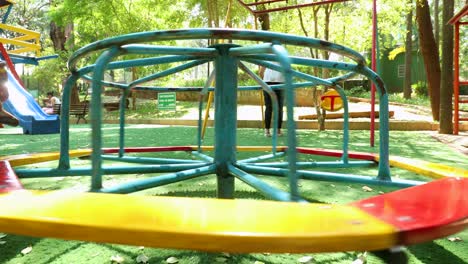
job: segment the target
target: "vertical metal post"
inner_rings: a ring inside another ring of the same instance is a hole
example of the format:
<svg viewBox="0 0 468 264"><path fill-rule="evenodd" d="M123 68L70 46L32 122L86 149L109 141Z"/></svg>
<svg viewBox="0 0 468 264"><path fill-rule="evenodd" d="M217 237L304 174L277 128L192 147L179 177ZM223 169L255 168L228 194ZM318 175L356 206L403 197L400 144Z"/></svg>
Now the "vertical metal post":
<svg viewBox="0 0 468 264"><path fill-rule="evenodd" d="M102 100L101 96L102 92L102 81L104 78L104 73L109 62L119 53L119 49L116 47L112 47L102 53L96 61L95 68L93 73L91 107L91 113L92 143L92 151L91 158L92 160L91 191L99 191L102 187L102 175L104 174L102 166Z"/></svg>
<svg viewBox="0 0 468 264"><path fill-rule="evenodd" d="M459 70L460 72L459 65L459 46L460 42L459 37L459 22L457 22L453 25L455 26L454 31L454 46L455 44L453 57L454 65L454 88L453 86L454 92L454 121L453 134L458 136L459 132L459 93L460 81Z"/></svg>
<svg viewBox="0 0 468 264"><path fill-rule="evenodd" d="M75 74L70 75L66 81L63 89L61 110L60 125L60 155L58 169L70 169L70 161L69 152L70 144L69 140L70 136L69 125L69 111L71 98L71 91L79 78L78 74L74 73Z"/></svg>
<svg viewBox="0 0 468 264"><path fill-rule="evenodd" d="M215 132L214 155L214 161L216 165L217 185L217 194L218 198L226 198L231 199L234 195L234 176L229 174L228 165L233 164L236 160L236 140L237 118L237 82L238 60L237 58L229 56L229 49L238 45L226 44L221 44L213 46L220 52L214 61L215 71L215 90L214 94L215 98L215 117L214 128Z"/></svg>
<svg viewBox="0 0 468 264"><path fill-rule="evenodd" d="M377 7L376 0L373 0L373 4L372 29L372 49L371 68L375 73L376 71L377 43ZM376 89L374 84L372 82L371 87L371 102L370 125L370 146L374 147L375 143L375 95Z"/></svg>
<svg viewBox="0 0 468 264"><path fill-rule="evenodd" d="M127 88L123 90L121 96L119 104L119 121L120 119L119 126L119 154L118 152L119 157L123 157L125 152L124 150L125 146L125 113L127 104L126 104L129 92L130 87L127 87Z"/></svg>

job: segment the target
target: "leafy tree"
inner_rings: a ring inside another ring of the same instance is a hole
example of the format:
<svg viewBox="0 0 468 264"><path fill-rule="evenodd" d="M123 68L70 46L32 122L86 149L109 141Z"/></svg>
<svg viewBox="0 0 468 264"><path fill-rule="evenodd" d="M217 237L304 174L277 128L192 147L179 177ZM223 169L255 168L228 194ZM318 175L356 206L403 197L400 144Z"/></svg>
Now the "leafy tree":
<svg viewBox="0 0 468 264"><path fill-rule="evenodd" d="M20 1L14 1L13 7L11 12L6 22L8 24L25 28L29 30L36 31L41 33L42 43L47 38L48 28L48 19L46 13L47 13L49 4L46 2L38 0L22 0ZM6 31L7 37L13 37L14 33Z"/></svg>

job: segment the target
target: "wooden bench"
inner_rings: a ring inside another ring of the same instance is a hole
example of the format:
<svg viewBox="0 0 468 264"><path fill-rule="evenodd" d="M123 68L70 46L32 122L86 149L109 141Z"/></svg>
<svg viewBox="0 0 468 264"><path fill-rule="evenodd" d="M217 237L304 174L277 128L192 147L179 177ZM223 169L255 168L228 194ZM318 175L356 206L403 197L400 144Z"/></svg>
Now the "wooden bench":
<svg viewBox="0 0 468 264"><path fill-rule="evenodd" d="M119 110L120 106L120 102L118 101L114 102L111 102L103 103L104 108L108 111L114 111ZM125 108L128 109L129 109L130 100L128 99L126 99Z"/></svg>
<svg viewBox="0 0 468 264"><path fill-rule="evenodd" d="M80 104L71 104L70 106L70 110L69 114L74 116L78 119L77 120L76 124L78 124L81 118L82 119L83 119L86 124L87 122L87 121L85 117L88 113L89 109L88 103L84 103ZM61 104L55 104L53 107L53 114L61 115Z"/></svg>

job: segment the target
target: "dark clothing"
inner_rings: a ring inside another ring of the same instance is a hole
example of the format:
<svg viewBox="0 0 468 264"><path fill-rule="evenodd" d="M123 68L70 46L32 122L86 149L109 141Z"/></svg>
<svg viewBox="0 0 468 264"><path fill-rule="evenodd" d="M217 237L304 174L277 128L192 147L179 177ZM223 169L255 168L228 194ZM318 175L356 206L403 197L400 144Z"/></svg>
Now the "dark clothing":
<svg viewBox="0 0 468 264"><path fill-rule="evenodd" d="M272 101L268 93L264 91L263 92L265 104L265 128L269 130L271 126L271 122L273 114L273 110ZM277 97L278 103L278 129L282 129L283 113L283 108L284 94L282 89L280 90L275 89L274 91ZM282 83L274 82L265 82L269 85L281 84Z"/></svg>

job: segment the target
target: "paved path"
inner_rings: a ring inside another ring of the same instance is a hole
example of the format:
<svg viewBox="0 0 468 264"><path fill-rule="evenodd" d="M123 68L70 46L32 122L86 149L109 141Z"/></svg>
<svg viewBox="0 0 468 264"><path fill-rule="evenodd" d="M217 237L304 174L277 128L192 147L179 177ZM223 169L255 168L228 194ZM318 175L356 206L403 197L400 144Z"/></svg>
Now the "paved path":
<svg viewBox="0 0 468 264"><path fill-rule="evenodd" d="M395 105L390 105L389 108L390 111L394 111L394 115L393 120L410 121L423 121L432 122L432 117L425 111L417 108L411 109L407 107L403 106ZM247 105L239 105L238 108L237 115L239 120L262 120L262 114L260 106ZM361 102L359 103L350 103L349 106L350 112L358 112L371 111L371 107L369 103ZM315 114L316 112L314 107L296 107L294 112L295 120L299 120L299 116ZM181 119L198 120L198 110L194 108L185 115L181 117ZM210 119L214 118L214 107L210 111ZM355 121L370 120L367 118L356 118ZM378 109L378 104L376 107L376 112ZM284 115L286 118L286 110Z"/></svg>

